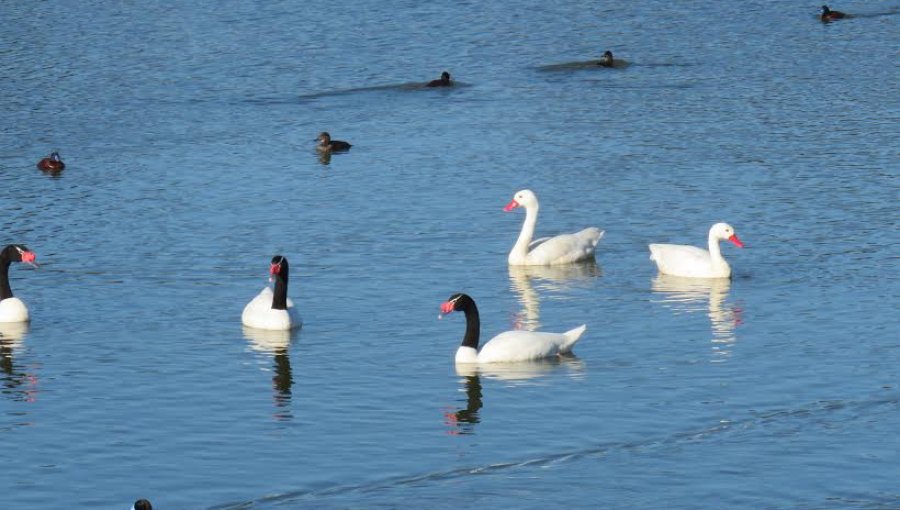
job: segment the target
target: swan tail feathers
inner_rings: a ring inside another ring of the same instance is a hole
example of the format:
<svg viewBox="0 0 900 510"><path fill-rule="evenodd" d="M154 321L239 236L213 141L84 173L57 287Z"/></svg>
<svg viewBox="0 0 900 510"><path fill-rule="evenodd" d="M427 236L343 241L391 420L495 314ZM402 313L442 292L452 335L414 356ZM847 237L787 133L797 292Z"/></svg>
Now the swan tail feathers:
<svg viewBox="0 0 900 510"><path fill-rule="evenodd" d="M559 354L565 354L570 353L575 344L579 341L586 329L586 323L580 326L563 333L565 340L560 346Z"/></svg>
<svg viewBox="0 0 900 510"><path fill-rule="evenodd" d="M592 244L594 248L599 244L599 242L603 237L606 231L602 230L598 230L595 238L593 239Z"/></svg>

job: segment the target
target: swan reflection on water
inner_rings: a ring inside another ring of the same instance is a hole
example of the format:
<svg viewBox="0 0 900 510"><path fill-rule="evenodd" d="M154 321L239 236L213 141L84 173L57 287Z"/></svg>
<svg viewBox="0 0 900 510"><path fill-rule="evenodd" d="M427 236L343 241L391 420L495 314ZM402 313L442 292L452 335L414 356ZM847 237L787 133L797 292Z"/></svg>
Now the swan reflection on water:
<svg viewBox="0 0 900 510"><path fill-rule="evenodd" d="M726 303L732 280L725 278L685 278L659 274L652 282L652 290L662 295L661 303L678 312L706 312L711 325L712 339L713 362L726 361L736 340L735 329L741 322L741 309Z"/></svg>
<svg viewBox="0 0 900 510"><path fill-rule="evenodd" d="M603 275L601 269L594 259L580 263L555 266L518 266L512 265L508 267L511 288L518 296L522 309L515 317L513 328L531 331L535 331L541 326L540 319L540 296L538 291L557 292L563 292Z"/></svg>
<svg viewBox="0 0 900 510"><path fill-rule="evenodd" d="M14 400L29 402L34 402L38 393L37 384L38 379L36 375L15 366L15 354L22 349L23 342L29 331L29 322L17 322L15 323L0 323L0 381L2 381L2 393L9 396Z"/></svg>
<svg viewBox="0 0 900 510"><path fill-rule="evenodd" d="M467 435L474 434L476 425L481 421L479 413L483 406L483 391L481 378L503 381L509 386L516 386L535 382L538 378L560 372L575 379L584 375L584 362L574 355L568 355L532 361L510 363L456 364L455 369L462 385L461 391L466 395L465 406L450 410L444 413L444 424L449 427L448 435Z"/></svg>
<svg viewBox="0 0 900 510"><path fill-rule="evenodd" d="M288 331L264 330L243 326L243 335L249 340L251 348L255 351L272 356L274 362L273 369L274 374L272 380L274 405L280 411L275 414L275 418L279 420L291 419L290 407L293 381L289 353L289 347L299 333L297 329Z"/></svg>

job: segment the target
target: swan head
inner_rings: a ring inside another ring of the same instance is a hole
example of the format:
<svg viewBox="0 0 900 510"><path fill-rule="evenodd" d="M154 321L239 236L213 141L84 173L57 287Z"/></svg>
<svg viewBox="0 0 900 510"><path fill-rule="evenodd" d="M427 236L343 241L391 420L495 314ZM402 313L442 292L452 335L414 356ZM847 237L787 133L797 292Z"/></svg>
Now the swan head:
<svg viewBox="0 0 900 510"><path fill-rule="evenodd" d="M438 318L456 311L466 311L471 306L475 304L471 297L463 293L455 293L448 298L448 300L441 304L441 314Z"/></svg>
<svg viewBox="0 0 900 510"><path fill-rule="evenodd" d="M0 259L3 259L9 262L22 262L38 268L38 264L35 262L36 256L34 252L28 249L25 245L17 244L12 244L6 246L0 253Z"/></svg>
<svg viewBox="0 0 900 510"><path fill-rule="evenodd" d="M287 259L281 255L275 255L272 259L270 265L270 280L274 280L277 276L287 281L289 273L289 265Z"/></svg>
<svg viewBox="0 0 900 510"><path fill-rule="evenodd" d="M523 207L527 209L538 205L538 201L536 195L530 190L527 189L516 192L512 200L504 207L504 211L509 212L518 207Z"/></svg>
<svg viewBox="0 0 900 510"><path fill-rule="evenodd" d="M728 240L740 248L744 247L743 243L737 236L733 227L727 223L721 222L713 225L710 231L711 236L719 240Z"/></svg>

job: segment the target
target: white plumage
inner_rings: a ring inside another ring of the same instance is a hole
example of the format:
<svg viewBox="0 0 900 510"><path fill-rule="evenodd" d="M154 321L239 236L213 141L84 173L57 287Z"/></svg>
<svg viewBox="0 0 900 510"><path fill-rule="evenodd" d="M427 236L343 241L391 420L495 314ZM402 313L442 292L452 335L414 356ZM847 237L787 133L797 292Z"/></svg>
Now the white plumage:
<svg viewBox="0 0 900 510"><path fill-rule="evenodd" d="M298 312L292 300L287 297L289 274L289 264L287 259L279 254L272 258L270 266L270 279L275 282L274 291L267 286L245 306L241 318L243 325L254 328L269 330L290 330L301 326L302 322Z"/></svg>
<svg viewBox="0 0 900 510"><path fill-rule="evenodd" d="M650 259L655 261L660 273L676 276L699 278L726 278L731 276L731 268L722 256L719 244L720 240L729 240L742 249L743 244L734 231L733 227L725 223L716 223L710 228L708 240L708 250L686 245L664 244L649 244L651 254Z"/></svg>
<svg viewBox="0 0 900 510"><path fill-rule="evenodd" d="M35 254L23 245L9 244L0 251L0 323L13 323L28 322L30 318L29 310L23 301L13 295L9 282L8 273L12 262L21 262L37 267Z"/></svg>
<svg viewBox="0 0 900 510"><path fill-rule="evenodd" d="M518 239L508 256L508 264L513 265L552 265L573 263L594 257L596 247L605 232L591 226L573 234L565 234L533 240L539 208L539 204L535 194L529 190L522 190L516 193L512 201L503 209L508 212L517 207L525 207L526 216Z"/></svg>
<svg viewBox="0 0 900 510"><path fill-rule="evenodd" d="M278 310L272 308L274 294L271 288L267 286L245 306L241 319L243 324L249 327L267 330L289 330L298 327L302 324L301 318L291 299L287 297L287 310Z"/></svg>
<svg viewBox="0 0 900 510"><path fill-rule="evenodd" d="M558 333L523 331L507 331L496 336L483 345L479 351L480 321L477 307L471 297L465 294L454 294L441 307L443 315L461 309L465 314L468 325L462 342L456 353L455 363L495 363L528 361L541 359L569 353L586 330L586 324L563 333Z"/></svg>

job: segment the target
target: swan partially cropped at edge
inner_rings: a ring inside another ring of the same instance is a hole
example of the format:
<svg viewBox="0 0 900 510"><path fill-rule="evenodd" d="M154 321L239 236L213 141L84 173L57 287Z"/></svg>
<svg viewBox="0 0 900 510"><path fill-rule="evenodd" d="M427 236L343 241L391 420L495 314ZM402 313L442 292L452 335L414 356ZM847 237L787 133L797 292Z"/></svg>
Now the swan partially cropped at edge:
<svg viewBox="0 0 900 510"><path fill-rule="evenodd" d="M13 295L10 285L8 275L9 269L12 262L21 262L37 267L35 254L23 245L12 244L6 246L0 253L0 323L11 323L26 322L30 320L28 308L23 301Z"/></svg>
<svg viewBox="0 0 900 510"><path fill-rule="evenodd" d="M457 311L463 311L467 322L466 331L455 357L455 363L495 363L529 361L570 353L574 345L581 337L586 329L586 324L563 333L557 333L522 331L506 331L492 338L479 349L480 329L480 319L477 307L471 297L461 292L453 295L440 306L442 315Z"/></svg>
<svg viewBox="0 0 900 510"><path fill-rule="evenodd" d="M518 207L525 208L526 216L519 236L508 257L508 264L513 265L547 265L566 264L585 260L594 257L595 249L605 232L594 227L590 227L573 234L566 234L532 240L537 220L539 205L536 195L530 190L521 190L515 194L513 199L504 207L504 211L508 212Z"/></svg>
<svg viewBox="0 0 900 510"><path fill-rule="evenodd" d="M649 244L651 254L650 259L655 261L660 273L676 276L700 278L726 278L731 276L731 268L722 256L719 244L720 240L728 240L743 249L743 243L736 235L733 227L726 223L716 223L710 229L708 239L708 250L688 245L662 244Z"/></svg>
<svg viewBox="0 0 900 510"><path fill-rule="evenodd" d="M244 325L253 328L269 330L290 330L301 326L302 322L298 312L292 300L287 297L289 270L288 260L279 254L272 258L270 266L270 280L274 282L274 291L267 286L252 300L245 306L241 319Z"/></svg>

